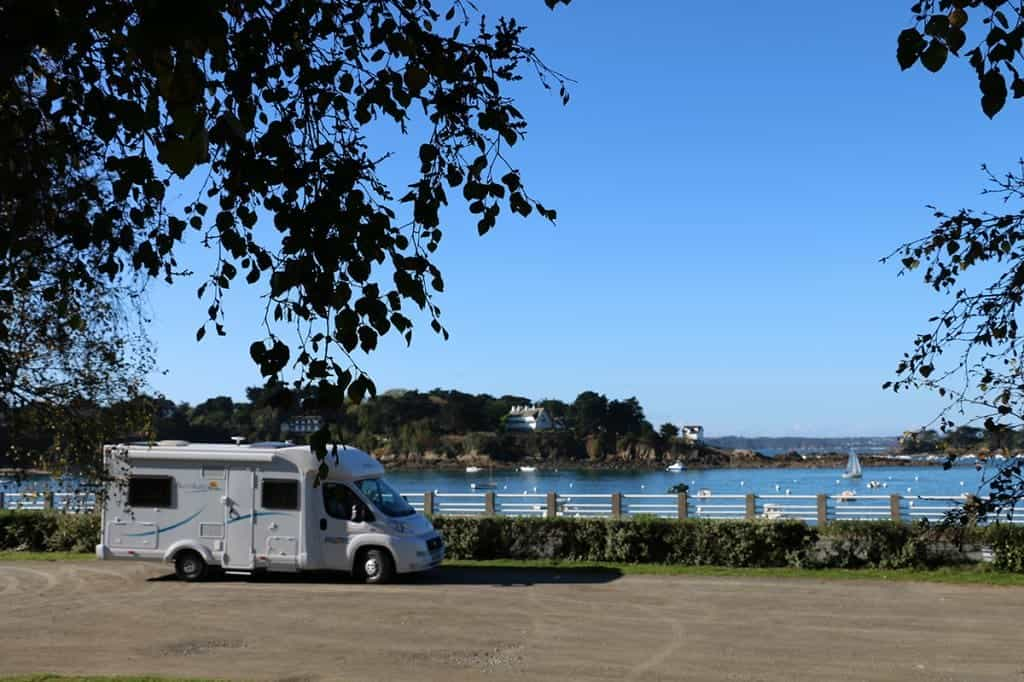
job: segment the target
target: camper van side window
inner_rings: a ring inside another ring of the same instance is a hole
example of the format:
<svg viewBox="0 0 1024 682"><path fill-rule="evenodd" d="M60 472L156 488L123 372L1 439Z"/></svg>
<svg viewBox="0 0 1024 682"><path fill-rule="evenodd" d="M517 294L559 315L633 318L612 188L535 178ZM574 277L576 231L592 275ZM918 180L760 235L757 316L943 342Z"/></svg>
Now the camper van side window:
<svg viewBox="0 0 1024 682"><path fill-rule="evenodd" d="M262 485L262 507L268 509L299 510L299 490L297 481L271 480L263 480Z"/></svg>
<svg viewBox="0 0 1024 682"><path fill-rule="evenodd" d="M360 502L352 491L346 486L342 484L330 483L326 483L322 485L325 510L329 516L344 520L351 520L353 507Z"/></svg>
<svg viewBox="0 0 1024 682"><path fill-rule="evenodd" d="M172 497L173 477L139 477L133 476L129 478L128 491L128 506L136 507L168 508L172 506Z"/></svg>

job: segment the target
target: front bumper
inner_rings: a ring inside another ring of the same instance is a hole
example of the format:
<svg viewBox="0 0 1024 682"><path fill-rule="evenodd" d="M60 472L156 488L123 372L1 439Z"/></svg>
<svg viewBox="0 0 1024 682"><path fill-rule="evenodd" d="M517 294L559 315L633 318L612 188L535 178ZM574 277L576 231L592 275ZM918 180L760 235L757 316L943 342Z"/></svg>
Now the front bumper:
<svg viewBox="0 0 1024 682"><path fill-rule="evenodd" d="M415 538L410 540L396 559L398 573L424 571L432 569L438 566L443 562L445 554L445 546L439 535L433 533L427 536Z"/></svg>

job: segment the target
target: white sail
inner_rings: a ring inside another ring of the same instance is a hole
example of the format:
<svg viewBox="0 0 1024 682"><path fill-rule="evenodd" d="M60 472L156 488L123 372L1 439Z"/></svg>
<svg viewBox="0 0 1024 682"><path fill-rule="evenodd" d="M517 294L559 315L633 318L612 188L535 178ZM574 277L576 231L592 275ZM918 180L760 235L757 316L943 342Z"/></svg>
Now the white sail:
<svg viewBox="0 0 1024 682"><path fill-rule="evenodd" d="M862 477L862 469L857 454L851 451L848 461L846 471L843 476L845 478L858 478Z"/></svg>

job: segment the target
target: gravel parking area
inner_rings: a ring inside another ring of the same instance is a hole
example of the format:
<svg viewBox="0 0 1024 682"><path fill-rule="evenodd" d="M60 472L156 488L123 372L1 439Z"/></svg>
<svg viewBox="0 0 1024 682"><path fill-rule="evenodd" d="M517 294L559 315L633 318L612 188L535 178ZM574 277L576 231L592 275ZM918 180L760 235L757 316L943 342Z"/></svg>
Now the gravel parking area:
<svg viewBox="0 0 1024 682"><path fill-rule="evenodd" d="M910 583L648 576L509 569L444 569L390 586L364 586L335 575L234 577L197 584L178 583L166 566L110 562L0 562L0 673L142 674L248 679L313 680L659 680L1024 680L1024 650L1020 649L1024 588Z"/></svg>

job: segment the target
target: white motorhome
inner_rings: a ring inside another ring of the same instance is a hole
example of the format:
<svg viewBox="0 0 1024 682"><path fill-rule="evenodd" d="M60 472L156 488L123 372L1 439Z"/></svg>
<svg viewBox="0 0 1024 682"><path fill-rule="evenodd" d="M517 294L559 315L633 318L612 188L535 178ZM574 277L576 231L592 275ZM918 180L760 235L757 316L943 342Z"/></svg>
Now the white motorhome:
<svg viewBox="0 0 1024 682"><path fill-rule="evenodd" d="M348 571L368 582L387 582L394 574L428 570L442 563L444 542L427 518L417 512L383 479L384 467L367 453L347 446L330 447L323 467L309 447L277 442L229 445L161 441L153 444L106 445L103 458L112 481L102 512L102 536L96 551L99 559L131 559L172 562L180 579L200 580L212 569L242 572L332 570ZM318 470L322 480L315 486Z"/></svg>

